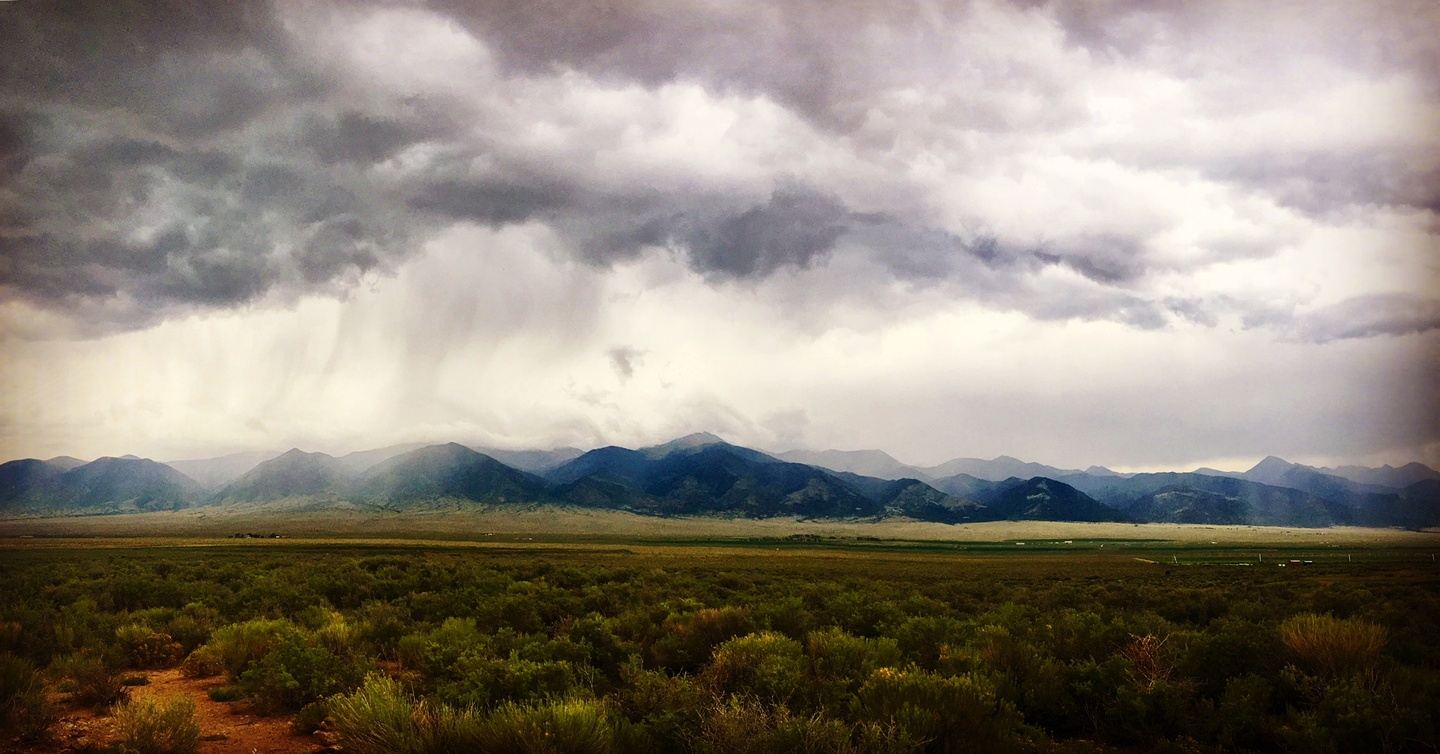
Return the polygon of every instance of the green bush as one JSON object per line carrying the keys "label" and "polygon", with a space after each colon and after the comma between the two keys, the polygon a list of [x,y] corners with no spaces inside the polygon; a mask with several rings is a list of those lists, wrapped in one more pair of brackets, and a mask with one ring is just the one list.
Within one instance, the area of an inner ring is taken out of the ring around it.
{"label": "green bush", "polygon": [[873,673],[858,692],[859,706],[865,716],[873,721],[893,724],[902,730],[908,739],[928,742],[925,750],[937,752],[992,752],[1009,750],[1017,745],[1022,721],[1011,705],[998,699],[993,687],[978,675],[942,676],[918,669],[904,670],[881,668]]}
{"label": "green bush", "polygon": [[238,678],[253,664],[258,662],[276,648],[297,638],[300,633],[299,628],[287,620],[271,619],[253,619],[242,623],[226,625],[214,631],[209,642],[205,645],[232,677]]}
{"label": "green bush", "polygon": [[750,632],[753,627],[749,611],[744,608],[729,606],[718,608],[705,608],[687,615],[668,617],[664,623],[662,636],[654,643],[651,652],[657,665],[677,670],[693,670],[704,664],[715,647],[727,640]]}
{"label": "green bush", "polygon": [[324,723],[328,715],[328,707],[323,699],[308,704],[301,708],[293,717],[291,723],[291,732],[299,736],[310,735],[320,728]]}
{"label": "green bush", "polygon": [[737,694],[750,695],[769,703],[775,704],[787,702],[800,691],[805,681],[805,660],[799,642],[774,632],[762,632],[738,637],[725,642],[716,648],[710,664],[702,671],[702,681],[719,694]]}
{"label": "green bush", "polygon": [[72,701],[77,704],[95,709],[105,709],[113,706],[128,698],[128,690],[123,684],[123,676],[119,669],[100,656],[88,653],[65,656],[54,663],[53,670],[65,680],[64,688],[70,692]]}
{"label": "green bush", "polygon": [[822,704],[836,707],[848,699],[873,672],[882,667],[893,667],[900,663],[900,651],[896,640],[888,638],[875,639],[853,636],[839,629],[832,628],[809,634],[806,640],[806,651],[810,677]]}
{"label": "green bush", "polygon": [[233,684],[211,686],[207,691],[207,696],[213,701],[225,703],[239,701],[245,698],[245,692],[240,686]]}
{"label": "green bush", "polygon": [[141,624],[129,624],[116,629],[116,640],[125,654],[130,667],[144,669],[170,667],[179,661],[183,653],[183,647],[168,634],[158,632],[148,626]]}
{"label": "green bush", "polygon": [[205,678],[217,676],[226,671],[226,666],[218,648],[208,644],[197,648],[189,654],[181,664],[181,671],[184,676],[191,678]]}
{"label": "green bush", "polygon": [[285,636],[264,655],[252,663],[238,678],[239,685],[262,715],[288,710],[297,710],[326,696],[353,688],[361,682],[369,665],[367,661],[351,655],[337,653],[322,643],[324,637],[309,638],[293,633]]}
{"label": "green bush", "polygon": [[560,661],[531,661],[515,657],[499,658],[476,653],[463,655],[447,670],[440,674],[441,680],[436,684],[435,695],[441,702],[458,707],[474,707],[486,709],[503,702],[566,695],[579,686],[571,663]]}
{"label": "green bush", "polygon": [[175,695],[166,697],[149,696],[124,702],[116,707],[114,713],[114,725],[118,740],[127,750],[142,754],[189,754],[198,751],[200,730],[195,714],[194,703],[187,697]]}
{"label": "green bush", "polygon": [[27,660],[8,653],[0,653],[0,733],[29,742],[39,741],[45,737],[55,717],[55,710],[46,693],[46,688],[41,674]]}

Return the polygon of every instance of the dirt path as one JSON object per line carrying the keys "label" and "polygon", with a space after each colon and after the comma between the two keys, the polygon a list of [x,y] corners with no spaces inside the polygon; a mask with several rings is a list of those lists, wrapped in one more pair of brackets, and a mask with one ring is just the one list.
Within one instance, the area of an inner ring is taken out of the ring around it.
{"label": "dirt path", "polygon": [[[225,703],[212,701],[206,693],[209,688],[223,684],[222,679],[193,679],[182,677],[178,668],[144,673],[150,680],[149,685],[131,688],[131,693],[137,698],[155,695],[183,694],[194,702],[202,738],[200,749],[201,754],[297,754],[313,752],[320,748],[320,742],[312,736],[294,736],[290,729],[290,718],[285,716],[265,717],[251,714],[245,702]],[[99,748],[115,740],[111,718],[97,716],[87,710],[66,710],[55,729],[58,748],[48,748],[41,751],[76,752]]]}

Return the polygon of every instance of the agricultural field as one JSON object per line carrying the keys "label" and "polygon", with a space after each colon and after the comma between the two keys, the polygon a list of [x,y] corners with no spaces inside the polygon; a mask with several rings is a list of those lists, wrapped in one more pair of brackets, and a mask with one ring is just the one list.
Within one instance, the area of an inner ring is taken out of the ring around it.
{"label": "agricultural field", "polygon": [[998,524],[943,539],[834,524],[821,532],[793,522],[691,534],[615,527],[585,540],[562,524],[537,528],[509,513],[513,525],[421,539],[274,523],[255,532],[291,529],[283,539],[240,539],[183,528],[144,538],[122,526],[107,533],[6,528],[0,548],[0,677],[5,727],[0,748],[22,751],[389,752],[762,752],[1435,751],[1440,739],[1432,711],[1440,707],[1440,542],[1433,533],[1180,527],[1054,524]]}

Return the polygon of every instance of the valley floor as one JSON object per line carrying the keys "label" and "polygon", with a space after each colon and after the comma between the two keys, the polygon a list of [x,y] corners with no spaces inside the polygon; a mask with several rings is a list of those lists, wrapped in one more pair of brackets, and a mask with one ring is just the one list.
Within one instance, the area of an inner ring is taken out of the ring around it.
{"label": "valley floor", "polygon": [[1017,547],[1102,540],[1122,540],[1182,544],[1268,544],[1312,547],[1372,545],[1440,547],[1440,532],[1350,527],[1312,528],[1219,525],[1142,524],[1025,521],[1004,521],[954,525],[906,520],[854,520],[739,519],[707,517],[653,517],[624,512],[550,507],[498,507],[486,509],[398,513],[346,510],[301,512],[192,510],[68,517],[0,519],[0,536],[13,546],[26,538],[80,537],[84,538],[225,537],[248,534],[278,534],[288,539],[323,537],[476,541],[591,541],[604,542],[783,539],[872,540],[928,542],[1007,542]]}

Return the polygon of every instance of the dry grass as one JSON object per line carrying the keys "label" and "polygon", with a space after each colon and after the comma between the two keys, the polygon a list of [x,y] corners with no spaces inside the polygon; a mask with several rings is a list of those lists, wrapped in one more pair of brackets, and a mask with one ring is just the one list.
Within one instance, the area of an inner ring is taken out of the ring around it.
{"label": "dry grass", "polygon": [[1387,630],[1382,626],[1355,619],[1339,619],[1329,615],[1301,614],[1288,619],[1281,624],[1279,631],[1282,642],[1302,666],[1311,671],[1334,676],[1363,673],[1373,668],[1387,640]]}
{"label": "dry grass", "polygon": [[210,509],[81,517],[0,519],[0,547],[24,545],[27,537],[223,537],[234,533],[279,531],[290,537],[392,538],[497,541],[525,541],[529,538],[603,540],[784,537],[797,534],[852,538],[857,537],[922,541],[980,542],[1048,540],[1147,539],[1189,544],[1272,544],[1292,546],[1371,545],[1440,545],[1440,533],[1345,527],[1322,529],[1244,526],[1092,523],[1021,521],[952,525],[901,520],[871,521],[800,521],[780,518],[759,520],[700,517],[659,518],[616,511],[524,506],[466,510],[445,510],[411,513],[383,513],[349,510],[318,512],[281,512],[261,510],[222,511]]}

